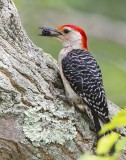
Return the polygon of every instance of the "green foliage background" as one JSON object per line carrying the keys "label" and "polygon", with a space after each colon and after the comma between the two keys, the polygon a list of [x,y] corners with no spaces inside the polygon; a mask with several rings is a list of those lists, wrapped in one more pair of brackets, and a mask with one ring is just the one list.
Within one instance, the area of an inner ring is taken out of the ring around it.
{"label": "green foliage background", "polygon": [[[126,124],[126,109],[123,109],[114,116],[109,123],[104,125],[102,128],[102,129],[99,134],[103,135],[98,141],[96,148],[96,155],[91,155],[88,153],[87,153],[82,156],[81,156],[80,160],[119,160],[120,158],[121,153],[126,146],[126,136],[122,136],[118,133],[113,131],[108,134],[104,135],[104,134],[111,130],[119,128],[124,126],[125,128]],[[112,148],[114,149],[113,152],[110,152]]]}
{"label": "green foliage background", "polygon": [[[53,57],[57,58],[58,54],[62,47],[60,43],[54,40],[50,39],[43,38],[38,36],[39,31],[38,28],[40,26],[47,26],[48,23],[52,27],[56,27],[65,23],[71,23],[81,25],[73,19],[79,15],[75,14],[79,11],[82,15],[82,16],[86,13],[103,15],[109,18],[112,22],[117,21],[122,21],[126,23],[126,0],[105,0],[107,1],[101,0],[76,0],[78,1],[70,0],[14,0],[17,7],[22,20],[22,22],[27,33],[33,42],[40,47],[44,49],[45,52],[51,53]],[[94,37],[89,37],[88,39],[89,49],[93,54],[96,58],[101,68],[103,76],[103,80],[106,92],[109,99],[118,105],[122,107],[126,107],[126,48],[121,45],[105,39],[97,39]],[[54,15],[55,11],[58,16],[61,16],[60,23],[62,19],[62,24],[59,24],[59,19]],[[69,20],[69,21],[65,19],[63,15],[64,15],[69,19],[69,15],[73,15],[73,18]],[[98,24],[93,24],[96,25]]]}

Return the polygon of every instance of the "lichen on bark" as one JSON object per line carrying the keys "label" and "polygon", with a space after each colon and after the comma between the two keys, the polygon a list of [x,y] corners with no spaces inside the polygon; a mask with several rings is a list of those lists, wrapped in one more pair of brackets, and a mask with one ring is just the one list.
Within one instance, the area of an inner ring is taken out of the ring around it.
{"label": "lichen on bark", "polygon": [[65,143],[67,140],[71,140],[75,138],[77,134],[73,117],[74,117],[74,111],[71,109],[67,110],[63,105],[62,102],[55,100],[55,103],[50,102],[50,100],[43,100],[39,103],[39,100],[38,102],[38,106],[28,109],[30,110],[25,111],[25,115],[23,127],[23,130],[26,136],[27,137],[32,141],[34,146],[42,146],[46,144],[54,143],[61,144]]}

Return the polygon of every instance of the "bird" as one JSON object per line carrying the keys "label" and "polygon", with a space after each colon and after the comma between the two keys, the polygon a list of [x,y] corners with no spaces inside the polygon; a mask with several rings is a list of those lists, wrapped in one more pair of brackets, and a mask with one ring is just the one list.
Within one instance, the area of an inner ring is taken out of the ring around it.
{"label": "bird", "polygon": [[98,134],[102,127],[102,123],[104,124],[110,122],[109,113],[106,94],[104,89],[101,70],[96,60],[93,55],[89,52],[88,47],[87,40],[87,36],[85,32],[81,27],[71,24],[66,24],[55,28],[45,27],[41,27],[42,31],[40,35],[43,36],[50,37],[58,39],[62,43],[63,47],[59,54],[58,59],[59,72],[65,89],[66,95],[74,104],[83,111],[85,108],[85,104],[87,105],[86,109],[90,118],[94,121],[93,122],[96,134],[98,135]]}

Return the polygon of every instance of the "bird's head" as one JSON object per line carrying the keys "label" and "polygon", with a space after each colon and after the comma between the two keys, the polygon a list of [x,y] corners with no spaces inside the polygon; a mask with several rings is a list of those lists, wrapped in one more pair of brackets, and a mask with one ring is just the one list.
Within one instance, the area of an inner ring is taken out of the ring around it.
{"label": "bird's head", "polygon": [[57,28],[56,29],[52,28],[45,27],[39,28],[42,29],[42,33],[41,36],[44,36],[53,37],[61,41],[64,47],[80,48],[82,48],[86,50],[88,49],[87,46],[87,37],[84,31],[84,30],[77,26],[70,24],[66,24],[68,25],[64,25]]}

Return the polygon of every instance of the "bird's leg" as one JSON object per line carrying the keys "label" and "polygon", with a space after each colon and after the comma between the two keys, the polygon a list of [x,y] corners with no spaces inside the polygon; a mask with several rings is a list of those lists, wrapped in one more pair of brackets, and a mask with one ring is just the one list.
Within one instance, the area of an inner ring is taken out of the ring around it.
{"label": "bird's leg", "polygon": [[61,94],[57,92],[56,94],[56,89],[55,91],[54,87],[52,83],[50,83],[50,88],[49,86],[50,91],[56,100],[56,98],[58,98],[66,102],[67,103],[73,104],[72,101],[73,101],[72,98],[69,97],[64,94],[61,95]]}
{"label": "bird's leg", "polygon": [[70,98],[65,95],[57,95],[59,94],[55,95],[56,97],[66,102],[69,102],[70,104],[71,99],[72,98]]}

